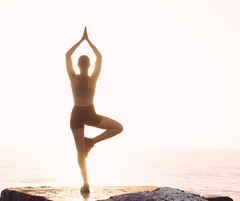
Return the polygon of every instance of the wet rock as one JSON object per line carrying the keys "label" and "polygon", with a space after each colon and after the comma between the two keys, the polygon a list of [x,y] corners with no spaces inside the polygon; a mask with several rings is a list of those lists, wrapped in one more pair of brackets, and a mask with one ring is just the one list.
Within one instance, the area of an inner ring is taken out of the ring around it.
{"label": "wet rock", "polygon": [[234,200],[229,197],[218,197],[216,198],[205,198],[209,201],[232,201]]}
{"label": "wet rock", "polygon": [[191,193],[187,193],[178,189],[168,188],[170,187],[165,187],[163,188],[159,188],[151,192],[148,191],[142,192],[133,193],[121,195],[111,197],[106,201],[207,201],[207,199],[196,194]]}

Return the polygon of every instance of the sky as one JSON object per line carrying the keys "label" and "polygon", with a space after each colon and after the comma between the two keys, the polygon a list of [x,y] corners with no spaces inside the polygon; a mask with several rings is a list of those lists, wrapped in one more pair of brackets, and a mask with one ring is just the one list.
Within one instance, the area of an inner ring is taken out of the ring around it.
{"label": "sky", "polygon": [[[78,0],[51,0],[45,1],[41,0],[0,0],[0,7],[0,67],[0,95],[1,99],[0,110],[0,148],[35,148],[74,149],[74,143],[69,124],[70,115],[73,103],[70,85],[65,66],[65,53],[82,37],[84,26],[87,26],[89,38],[99,50],[103,56],[102,70],[98,83],[94,102],[97,113],[113,118],[123,124],[125,130],[116,137],[96,145],[102,149],[123,148],[240,148],[240,36],[240,2],[236,0],[181,0],[123,0],[119,1],[101,0],[90,0],[86,1]],[[73,55],[74,67],[77,73],[77,58],[82,54],[89,55],[93,66],[95,57],[88,45],[84,42]],[[93,137],[104,131],[88,127],[86,131],[86,136]]]}

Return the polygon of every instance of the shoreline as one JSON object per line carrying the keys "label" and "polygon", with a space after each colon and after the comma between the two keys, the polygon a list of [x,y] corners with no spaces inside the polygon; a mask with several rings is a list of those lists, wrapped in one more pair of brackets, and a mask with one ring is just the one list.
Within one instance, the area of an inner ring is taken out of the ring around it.
{"label": "shoreline", "polygon": [[[54,201],[64,201],[77,200],[84,201],[105,200],[111,197],[121,197],[117,199],[124,200],[121,196],[129,195],[137,195],[138,193],[142,193],[148,191],[147,194],[153,193],[157,189],[163,189],[165,188],[154,186],[94,186],[90,188],[91,192],[90,194],[85,194],[81,195],[79,191],[80,187],[53,187],[44,186],[40,187],[26,187],[12,188],[8,188],[2,191],[0,201],[9,201],[13,200],[30,201],[38,200],[49,201],[49,200]],[[192,192],[184,191],[177,189],[165,187],[169,192],[172,191],[172,192],[177,190],[183,194],[194,195],[201,197],[206,200],[213,201],[219,201],[217,200],[226,201],[231,201],[233,200],[226,195],[218,196],[220,195],[198,195]],[[131,198],[127,198],[127,200],[131,200]]]}

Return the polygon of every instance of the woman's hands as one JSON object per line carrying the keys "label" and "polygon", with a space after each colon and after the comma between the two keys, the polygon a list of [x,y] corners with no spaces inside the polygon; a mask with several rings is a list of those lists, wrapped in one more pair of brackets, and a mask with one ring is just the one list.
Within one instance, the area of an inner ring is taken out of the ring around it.
{"label": "woman's hands", "polygon": [[88,38],[87,27],[85,27],[83,35],[81,41],[84,41],[85,39],[88,40]]}

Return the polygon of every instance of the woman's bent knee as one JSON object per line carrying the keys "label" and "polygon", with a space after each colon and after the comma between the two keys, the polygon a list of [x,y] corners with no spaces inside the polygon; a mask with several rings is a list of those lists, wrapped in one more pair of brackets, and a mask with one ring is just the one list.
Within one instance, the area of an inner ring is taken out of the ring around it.
{"label": "woman's bent knee", "polygon": [[122,132],[123,130],[123,125],[119,123],[119,127],[117,128],[118,130],[118,134]]}

